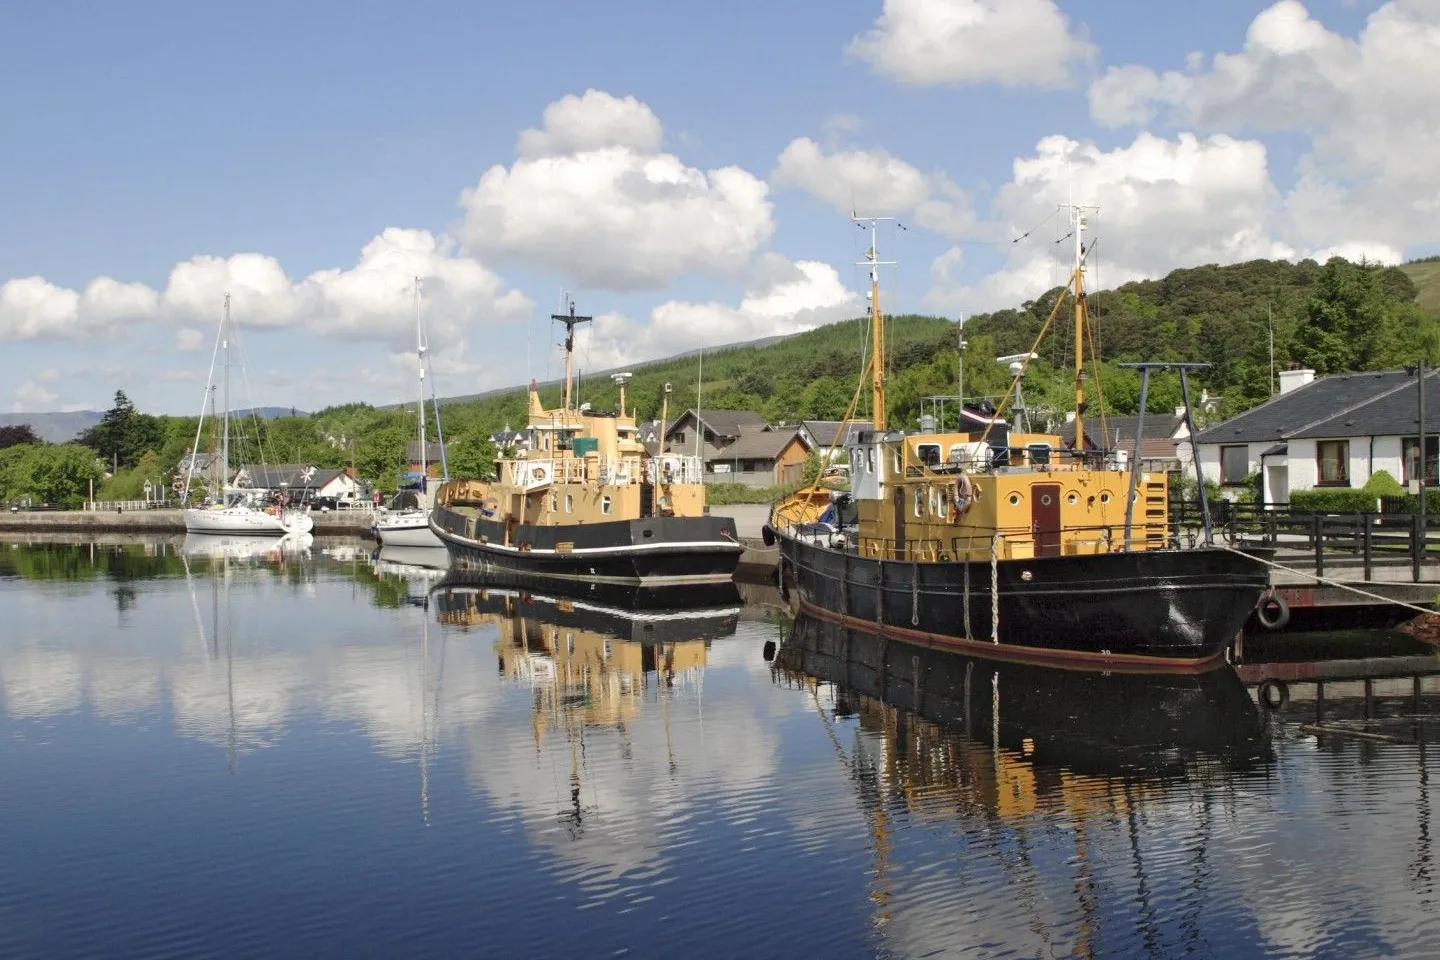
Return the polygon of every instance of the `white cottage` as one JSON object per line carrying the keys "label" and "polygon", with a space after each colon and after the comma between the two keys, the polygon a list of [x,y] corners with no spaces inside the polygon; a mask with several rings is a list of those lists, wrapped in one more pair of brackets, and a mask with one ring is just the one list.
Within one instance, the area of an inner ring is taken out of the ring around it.
{"label": "white cottage", "polygon": [[[1314,370],[1293,370],[1280,373],[1280,393],[1266,402],[1198,434],[1196,443],[1203,476],[1225,487],[1238,487],[1252,474],[1262,474],[1262,497],[1266,503],[1285,504],[1293,491],[1327,488],[1362,488],[1375,471],[1385,470],[1407,487],[1419,480],[1419,397],[1416,373],[1400,370],[1315,377]],[[1440,371],[1425,371],[1427,484],[1435,484],[1440,407]]]}

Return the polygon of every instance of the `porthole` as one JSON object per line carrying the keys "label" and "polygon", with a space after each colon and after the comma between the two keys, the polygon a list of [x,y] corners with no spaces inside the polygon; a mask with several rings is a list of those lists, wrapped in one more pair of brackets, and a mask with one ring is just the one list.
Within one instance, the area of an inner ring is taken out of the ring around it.
{"label": "porthole", "polygon": [[1009,495],[1008,500],[1009,504],[1013,506],[1018,506],[1021,502],[1022,498],[1020,493],[1016,492],[1013,492]]}
{"label": "porthole", "polygon": [[1111,501],[1111,495],[1108,491],[1101,493],[1099,498],[1102,505],[1107,504]]}
{"label": "porthole", "polygon": [[1070,505],[1075,505],[1078,501],[1078,494],[1073,491],[1066,496],[1066,503]]}

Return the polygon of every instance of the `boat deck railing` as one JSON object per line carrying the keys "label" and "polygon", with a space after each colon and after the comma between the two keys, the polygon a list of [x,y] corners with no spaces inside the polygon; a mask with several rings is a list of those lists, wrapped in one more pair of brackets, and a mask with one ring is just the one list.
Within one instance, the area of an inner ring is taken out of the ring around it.
{"label": "boat deck railing", "polygon": [[[898,539],[873,537],[859,537],[857,554],[866,558],[912,562],[979,561],[995,557],[1002,560],[1031,558],[1040,555],[1074,556],[1122,552],[1127,549],[1123,526],[1069,527],[1062,531],[1038,533],[1029,527],[1018,526],[943,538]],[[1137,525],[1132,532],[1128,548],[1132,550],[1160,549],[1172,545],[1167,536]]]}
{"label": "boat deck railing", "polygon": [[529,490],[554,484],[595,483],[606,486],[620,486],[643,483],[664,484],[698,484],[703,482],[703,464],[700,458],[674,455],[646,458],[634,455],[614,458],[592,456],[549,458],[531,458],[500,461],[501,477],[506,483]]}

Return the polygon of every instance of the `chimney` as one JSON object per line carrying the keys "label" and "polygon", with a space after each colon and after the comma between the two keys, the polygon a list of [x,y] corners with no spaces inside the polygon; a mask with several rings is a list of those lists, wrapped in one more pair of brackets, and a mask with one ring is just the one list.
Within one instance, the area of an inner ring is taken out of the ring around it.
{"label": "chimney", "polygon": [[1314,381],[1316,372],[1312,369],[1292,369],[1279,372],[1279,391],[1282,395],[1304,386]]}

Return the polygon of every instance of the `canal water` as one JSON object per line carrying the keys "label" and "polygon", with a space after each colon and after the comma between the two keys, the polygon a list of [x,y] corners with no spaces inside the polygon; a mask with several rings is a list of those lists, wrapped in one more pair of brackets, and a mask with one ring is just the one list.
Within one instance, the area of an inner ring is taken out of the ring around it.
{"label": "canal water", "polygon": [[1229,669],[1198,677],[1109,676],[1025,668],[941,655],[789,617],[757,591],[687,591],[681,604],[653,595],[561,597],[491,585],[372,555],[365,545],[181,543],[0,545],[0,957],[1056,957],[1440,957],[1432,814],[1434,745],[1308,733],[1304,708],[1267,715]]}

